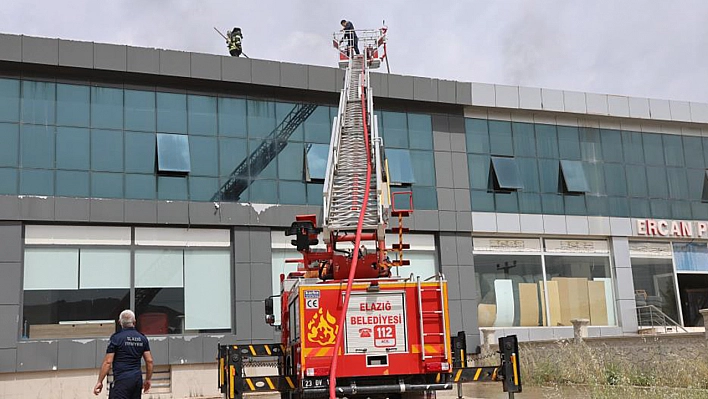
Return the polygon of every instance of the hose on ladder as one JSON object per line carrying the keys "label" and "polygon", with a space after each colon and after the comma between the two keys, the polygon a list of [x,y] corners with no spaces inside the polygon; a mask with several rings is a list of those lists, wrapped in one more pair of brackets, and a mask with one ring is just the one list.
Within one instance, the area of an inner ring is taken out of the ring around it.
{"label": "hose on ladder", "polygon": [[368,205],[368,201],[370,190],[371,168],[371,157],[369,145],[369,134],[367,124],[366,90],[362,90],[361,96],[363,129],[367,159],[367,167],[365,189],[357,227],[350,270],[347,283],[342,313],[338,323],[338,328],[330,371],[329,382],[329,395],[330,399],[336,399],[336,374],[338,359],[342,341],[342,337],[352,286],[357,264],[363,224],[366,210]]}

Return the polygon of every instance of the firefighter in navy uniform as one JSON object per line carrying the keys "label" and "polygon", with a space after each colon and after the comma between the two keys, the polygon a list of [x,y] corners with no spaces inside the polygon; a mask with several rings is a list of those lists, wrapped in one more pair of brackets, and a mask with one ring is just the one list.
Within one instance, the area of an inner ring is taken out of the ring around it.
{"label": "firefighter in navy uniform", "polygon": [[[142,390],[147,393],[150,389],[153,369],[153,360],[150,350],[148,339],[135,329],[135,314],[130,310],[124,310],[119,317],[122,330],[111,336],[99,374],[98,381],[93,390],[94,395],[98,395],[103,390],[103,381],[112,367],[113,371],[113,381],[109,394],[109,399],[140,399]],[[143,382],[141,367],[141,359],[145,359],[146,371],[146,378]]]}
{"label": "firefighter in navy uniform", "polygon": [[344,19],[340,21],[344,35],[339,44],[346,40],[348,48],[352,47],[357,55],[361,53],[358,47],[358,37],[356,33],[352,22]]}
{"label": "firefighter in navy uniform", "polygon": [[242,54],[242,38],[243,36],[240,28],[236,27],[232,30],[227,32],[227,41],[226,41],[229,51],[230,55],[237,57]]}

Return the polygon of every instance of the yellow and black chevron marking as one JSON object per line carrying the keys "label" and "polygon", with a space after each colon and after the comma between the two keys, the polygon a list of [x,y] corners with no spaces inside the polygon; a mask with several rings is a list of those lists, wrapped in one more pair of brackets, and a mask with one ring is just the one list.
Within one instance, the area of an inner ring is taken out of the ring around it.
{"label": "yellow and black chevron marking", "polygon": [[263,376],[259,377],[243,377],[244,385],[244,390],[248,392],[283,391],[295,390],[295,382],[292,377],[286,376]]}
{"label": "yellow and black chevron marking", "polygon": [[253,344],[251,345],[233,345],[232,348],[238,350],[243,357],[255,357],[278,356],[282,356],[284,353],[284,346],[279,344]]}
{"label": "yellow and black chevron marking", "polygon": [[496,381],[498,366],[489,366],[485,367],[454,368],[452,374],[452,382],[457,383],[489,381]]}

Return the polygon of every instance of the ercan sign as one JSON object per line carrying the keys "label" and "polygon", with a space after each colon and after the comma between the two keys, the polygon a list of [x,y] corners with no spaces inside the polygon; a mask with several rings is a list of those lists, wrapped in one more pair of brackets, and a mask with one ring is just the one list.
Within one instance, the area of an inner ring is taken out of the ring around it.
{"label": "ercan sign", "polygon": [[657,237],[695,238],[708,238],[708,222],[677,221],[650,219],[636,219],[636,234],[640,236]]}

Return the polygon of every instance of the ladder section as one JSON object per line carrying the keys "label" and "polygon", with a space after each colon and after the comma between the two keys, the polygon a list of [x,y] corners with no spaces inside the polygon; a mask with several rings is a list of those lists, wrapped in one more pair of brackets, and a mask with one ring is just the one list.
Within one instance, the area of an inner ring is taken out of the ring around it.
{"label": "ladder section", "polygon": [[[362,95],[368,87],[364,55],[359,55],[351,59],[346,75],[345,85],[340,101],[340,113],[334,129],[332,143],[334,147],[328,163],[328,181],[332,186],[325,185],[325,224],[330,230],[356,229],[365,191],[367,166],[367,152],[372,150],[365,146],[363,112],[369,111],[362,108]],[[374,229],[378,227],[381,219],[378,203],[377,174],[371,173],[370,192],[362,229]],[[378,165],[373,154],[370,161]]]}
{"label": "ladder section", "polygon": [[444,280],[437,275],[437,281],[431,282],[421,282],[419,275],[417,278],[417,288],[419,311],[419,323],[421,347],[421,360],[424,362],[431,359],[435,359],[440,362],[448,362],[447,353],[448,342],[447,329],[447,321],[445,315],[445,299],[443,294],[444,284]]}

